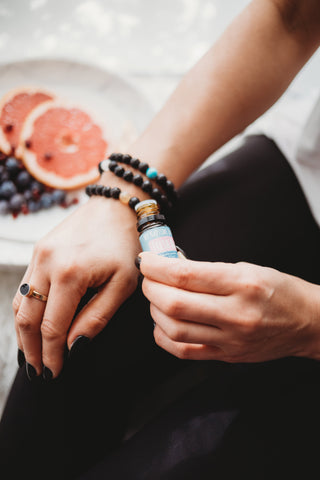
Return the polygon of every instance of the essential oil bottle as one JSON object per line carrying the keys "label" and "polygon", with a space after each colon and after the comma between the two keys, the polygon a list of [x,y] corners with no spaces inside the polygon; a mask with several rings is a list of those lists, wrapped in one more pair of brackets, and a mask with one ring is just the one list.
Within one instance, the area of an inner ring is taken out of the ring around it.
{"label": "essential oil bottle", "polygon": [[143,251],[149,251],[165,257],[178,258],[178,254],[171,230],[166,223],[166,219],[160,212],[158,204],[155,200],[145,200],[140,202],[134,207],[137,215],[137,229],[140,235],[139,236],[140,243]]}

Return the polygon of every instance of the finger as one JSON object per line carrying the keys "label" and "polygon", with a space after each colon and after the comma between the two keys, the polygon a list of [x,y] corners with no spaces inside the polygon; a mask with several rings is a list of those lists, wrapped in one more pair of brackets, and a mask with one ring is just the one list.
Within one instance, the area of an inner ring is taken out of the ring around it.
{"label": "finger", "polygon": [[184,343],[180,342],[176,342],[170,339],[161,328],[160,326],[156,325],[154,331],[154,337],[157,345],[173,355],[181,359],[189,360],[222,360],[224,355],[221,349],[217,347],[210,346],[199,344]]}
{"label": "finger", "polygon": [[140,271],[145,277],[155,281],[190,291],[207,293],[211,293],[219,295],[227,295],[233,293],[239,276],[238,271],[233,264],[218,262],[201,262],[189,260],[184,260],[164,257],[147,252],[139,254],[141,258]]}
{"label": "finger", "polygon": [[151,280],[144,278],[142,285],[142,289],[144,294],[152,304],[168,316],[172,318],[181,319],[216,327],[224,329],[229,326],[234,324],[236,313],[235,297],[231,296],[219,296],[187,291],[174,287],[155,282]]}
{"label": "finger", "polygon": [[44,366],[45,378],[49,379],[57,377],[63,366],[64,356],[66,344],[67,333],[79,303],[84,293],[82,289],[78,286],[60,278],[52,282],[41,326],[42,346],[42,361]]}
{"label": "finger", "polygon": [[70,330],[67,341],[68,347],[70,349],[75,339],[79,336],[84,336],[91,339],[101,332],[108,322],[116,312],[123,302],[127,298],[132,294],[136,287],[136,283],[132,282],[132,285],[128,285],[128,281],[125,279],[123,280],[120,275],[114,275],[105,285],[93,299],[83,308],[74,321]]}
{"label": "finger", "polygon": [[23,297],[20,292],[20,286],[24,283],[29,283],[29,279],[31,275],[32,269],[32,264],[29,264],[23,276],[12,302],[12,307],[14,315],[15,323],[14,323],[17,340],[17,344],[19,349],[23,351],[23,347],[21,338],[17,323],[16,317],[20,307],[21,302],[23,298]]}
{"label": "finger", "polygon": [[153,304],[151,304],[150,309],[151,315],[155,322],[165,333],[167,337],[176,342],[212,345],[210,346],[221,347],[226,341],[226,332],[224,332],[218,328],[188,321],[178,320],[167,316]]}
{"label": "finger", "polygon": [[[46,303],[33,297],[23,297],[23,295],[18,312],[16,316],[17,327],[20,337],[22,343],[22,347],[27,363],[31,365],[36,371],[37,375],[41,374],[42,370],[42,345],[40,327],[45,309]],[[38,292],[45,295],[48,295],[50,284],[48,278],[44,277],[33,270],[28,283]]]}

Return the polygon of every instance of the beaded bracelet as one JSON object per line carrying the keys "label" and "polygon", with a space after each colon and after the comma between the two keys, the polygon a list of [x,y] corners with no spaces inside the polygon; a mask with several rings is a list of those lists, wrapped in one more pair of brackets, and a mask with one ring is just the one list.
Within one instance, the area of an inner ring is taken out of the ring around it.
{"label": "beaded bracelet", "polygon": [[86,194],[90,197],[94,195],[101,196],[105,196],[103,197],[110,198],[119,199],[121,203],[128,205],[134,210],[135,206],[140,202],[140,199],[134,196],[130,197],[130,193],[121,191],[119,187],[112,187],[96,184],[92,184],[87,186],[85,190]]}
{"label": "beaded bracelet", "polygon": [[129,170],[126,171],[114,161],[105,160],[99,164],[100,168],[99,167],[100,172],[108,171],[108,169],[116,175],[116,176],[121,177],[128,182],[131,182],[142,189],[144,192],[149,194],[151,198],[155,199],[159,204],[161,210],[166,210],[172,207],[172,202],[170,202],[166,195],[163,194],[158,188],[154,188],[152,184],[148,179],[144,181],[142,175],[135,175]]}
{"label": "beaded bracelet", "polygon": [[107,160],[100,162],[99,167],[100,174],[109,169],[118,176],[129,182],[132,182],[136,185],[142,188],[142,190],[148,193],[160,203],[166,203],[166,198],[164,194],[161,199],[161,190],[152,187],[152,183],[148,180],[144,181],[142,175],[133,175],[130,170],[126,170],[117,163],[122,163],[127,164],[145,174],[149,179],[153,180],[163,189],[171,203],[175,203],[178,196],[172,181],[168,180],[164,174],[159,174],[155,168],[151,168],[148,164],[137,159],[128,154],[112,153]]}

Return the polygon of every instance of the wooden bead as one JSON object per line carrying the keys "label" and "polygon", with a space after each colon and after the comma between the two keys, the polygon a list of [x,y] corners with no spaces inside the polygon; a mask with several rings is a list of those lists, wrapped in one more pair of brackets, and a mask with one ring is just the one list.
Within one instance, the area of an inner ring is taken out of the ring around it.
{"label": "wooden bead", "polygon": [[129,193],[127,192],[121,192],[119,196],[119,200],[122,201],[120,202],[127,205],[128,204],[131,197]]}

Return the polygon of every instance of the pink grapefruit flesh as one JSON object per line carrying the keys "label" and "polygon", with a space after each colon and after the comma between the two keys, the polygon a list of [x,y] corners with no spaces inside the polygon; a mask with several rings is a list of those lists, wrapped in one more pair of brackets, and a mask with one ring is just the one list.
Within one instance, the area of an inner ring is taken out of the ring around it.
{"label": "pink grapefruit flesh", "polygon": [[28,171],[38,180],[51,187],[65,189],[76,189],[95,181],[99,178],[98,165],[105,157],[108,148],[101,129],[85,111],[75,107],[66,107],[60,102],[47,101],[34,109],[26,120],[21,134],[19,147],[17,153],[23,161]]}
{"label": "pink grapefruit flesh", "polygon": [[40,90],[19,88],[13,91],[4,96],[0,106],[0,124],[1,136],[0,147],[6,154],[14,153],[18,145],[21,131],[24,122],[29,113],[37,106],[43,102],[54,99],[53,95]]}

